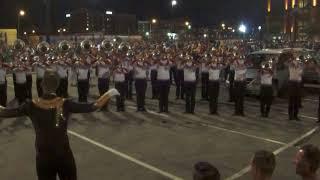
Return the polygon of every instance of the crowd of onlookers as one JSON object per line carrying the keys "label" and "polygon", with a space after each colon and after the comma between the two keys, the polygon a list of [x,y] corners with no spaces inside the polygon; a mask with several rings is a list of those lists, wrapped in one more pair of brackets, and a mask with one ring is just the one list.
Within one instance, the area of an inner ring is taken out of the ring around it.
{"label": "crowd of onlookers", "polygon": [[[320,161],[320,151],[318,147],[314,145],[309,144],[299,148],[293,160],[295,167],[296,174],[301,177],[302,180],[320,180],[320,176],[317,175],[317,171],[319,167]],[[256,152],[253,157],[250,163],[250,175],[252,180],[268,180],[272,179],[272,176],[276,167],[276,158],[273,152],[262,150]],[[195,164],[194,168],[193,179],[196,180],[220,180],[221,176],[218,169],[209,163],[207,162],[200,162]]]}

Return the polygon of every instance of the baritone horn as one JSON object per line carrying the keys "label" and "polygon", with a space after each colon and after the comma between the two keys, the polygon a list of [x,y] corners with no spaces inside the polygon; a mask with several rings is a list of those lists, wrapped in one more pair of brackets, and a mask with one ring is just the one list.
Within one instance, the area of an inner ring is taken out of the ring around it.
{"label": "baritone horn", "polygon": [[85,39],[87,40],[83,40],[80,45],[81,49],[84,53],[89,53],[91,50],[93,46],[93,42],[91,40]]}
{"label": "baritone horn", "polygon": [[105,51],[109,52],[112,51],[114,46],[113,43],[107,40],[103,40],[101,44],[101,48]]}
{"label": "baritone horn", "polygon": [[71,46],[70,42],[69,42],[65,40],[63,42],[62,40],[59,44],[58,48],[60,52],[64,53],[68,53],[70,51],[71,47]]}
{"label": "baritone horn", "polygon": [[49,52],[50,48],[50,47],[49,43],[48,43],[44,41],[40,43],[37,45],[37,51],[42,54],[47,54]]}
{"label": "baritone horn", "polygon": [[14,50],[18,51],[22,51],[23,50],[25,46],[25,42],[23,40],[19,39],[17,39],[16,41],[15,39],[14,46]]}

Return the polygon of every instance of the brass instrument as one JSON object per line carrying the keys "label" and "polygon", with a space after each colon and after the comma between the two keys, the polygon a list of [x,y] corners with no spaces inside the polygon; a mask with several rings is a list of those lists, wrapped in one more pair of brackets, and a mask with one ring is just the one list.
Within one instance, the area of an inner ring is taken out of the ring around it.
{"label": "brass instrument", "polygon": [[83,53],[87,54],[87,53],[91,52],[91,50],[93,47],[93,42],[91,40],[87,39],[85,40],[83,40],[80,44],[81,49]]}
{"label": "brass instrument", "polygon": [[14,47],[13,45],[14,49],[15,50],[20,52],[24,50],[23,49],[25,48],[25,42],[20,39],[17,39],[14,43]]}
{"label": "brass instrument", "polygon": [[119,51],[124,54],[128,53],[129,50],[131,50],[131,48],[129,44],[129,43],[124,42],[120,44],[118,48]]}
{"label": "brass instrument", "polygon": [[114,46],[115,45],[111,42],[107,40],[103,40],[101,44],[101,48],[105,51],[110,52],[113,50]]}
{"label": "brass instrument", "polygon": [[67,53],[71,50],[71,46],[70,42],[69,42],[65,40],[63,41],[61,41],[58,46],[59,51],[63,53]]}
{"label": "brass instrument", "polygon": [[37,45],[37,51],[42,54],[46,54],[50,51],[50,47],[49,43],[48,43],[44,41],[40,43]]}

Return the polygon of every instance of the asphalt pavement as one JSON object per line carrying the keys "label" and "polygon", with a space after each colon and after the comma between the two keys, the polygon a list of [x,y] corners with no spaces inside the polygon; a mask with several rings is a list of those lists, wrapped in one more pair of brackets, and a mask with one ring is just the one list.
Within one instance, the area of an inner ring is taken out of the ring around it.
{"label": "asphalt pavement", "polygon": [[[78,175],[79,180],[133,180],[192,179],[193,165],[199,161],[208,161],[219,169],[223,179],[249,179],[248,166],[253,153],[258,150],[264,149],[274,152],[277,156],[277,165],[275,174],[273,179],[280,180],[288,179],[293,180],[300,179],[295,174],[295,170],[292,160],[298,147],[309,142],[320,146],[320,138],[316,122],[318,103],[318,98],[313,95],[305,95],[303,102],[303,107],[300,113],[302,122],[288,121],[287,108],[287,101],[283,99],[276,99],[271,111],[270,118],[260,118],[259,103],[255,97],[247,97],[245,104],[245,117],[232,116],[234,109],[233,103],[227,103],[228,97],[227,90],[222,86],[220,91],[219,108],[219,116],[209,115],[209,107],[208,102],[200,100],[200,89],[197,90],[197,101],[194,115],[184,114],[184,101],[175,99],[175,86],[171,86],[169,109],[170,113],[166,114],[158,114],[158,100],[151,100],[151,89],[149,83],[147,94],[146,107],[148,111],[144,113],[136,112],[136,101],[126,101],[126,112],[116,112],[114,102],[110,103],[110,110],[106,112],[98,112],[87,114],[75,114],[70,117],[69,134],[71,145],[77,163]],[[36,180],[35,162],[34,133],[30,122],[26,117],[20,118],[0,119],[0,172],[2,180]],[[8,78],[8,99],[12,101],[13,95],[12,79]],[[91,87],[90,92],[90,101],[94,100],[98,95],[97,87]],[[75,87],[69,87],[69,94],[77,98],[77,91]],[[35,82],[33,88],[33,96],[36,97]]]}

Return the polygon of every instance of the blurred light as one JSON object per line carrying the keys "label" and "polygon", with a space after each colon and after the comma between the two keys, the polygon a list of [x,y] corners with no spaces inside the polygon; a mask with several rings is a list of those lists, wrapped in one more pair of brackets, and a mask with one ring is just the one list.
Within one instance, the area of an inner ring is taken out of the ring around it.
{"label": "blurred light", "polygon": [[288,10],[288,0],[285,0],[285,10]]}
{"label": "blurred light", "polygon": [[271,0],[268,0],[267,8],[267,12],[270,13],[271,11]]}
{"label": "blurred light", "polygon": [[111,11],[106,11],[107,16],[108,15],[112,15],[114,13]]}
{"label": "blurred light", "polygon": [[190,24],[187,20],[185,23],[186,26],[189,26]]}
{"label": "blurred light", "polygon": [[313,7],[317,6],[317,0],[312,0],[312,6],[315,6]]}
{"label": "blurred light", "polygon": [[228,27],[228,30],[232,30],[233,28],[232,27]]}
{"label": "blurred light", "polygon": [[20,10],[19,13],[20,16],[24,16],[25,15],[25,11],[24,10]]}
{"label": "blurred light", "polygon": [[66,13],[66,18],[70,18],[71,16],[71,14],[69,12],[67,15]]}
{"label": "blurred light", "polygon": [[151,34],[148,32],[146,32],[146,36],[149,36]]}
{"label": "blurred light", "polygon": [[63,32],[66,32],[66,29],[64,27]]}
{"label": "blurred light", "polygon": [[222,28],[225,28],[226,25],[223,23],[221,24]]}
{"label": "blurred light", "polygon": [[156,19],[152,19],[152,23],[154,24],[158,22],[157,21]]}
{"label": "blurred light", "polygon": [[207,34],[204,34],[203,37],[206,38],[207,38]]}
{"label": "blurred light", "polygon": [[60,31],[62,30],[58,29],[58,33],[62,32]]}
{"label": "blurred light", "polygon": [[245,33],[246,33],[247,29],[245,25],[242,24],[240,25],[238,30],[240,31],[238,32]]}
{"label": "blurred light", "polygon": [[116,39],[114,37],[113,41],[116,42]]}
{"label": "blurred light", "polygon": [[27,35],[27,32],[24,32],[24,35]]}
{"label": "blurred light", "polygon": [[291,31],[292,34],[294,31],[294,27],[292,26],[290,31]]}
{"label": "blurred light", "polygon": [[87,31],[90,29],[87,27],[86,30]]}
{"label": "blurred light", "polygon": [[35,32],[35,30],[32,30],[33,35]]}
{"label": "blurred light", "polygon": [[295,8],[295,5],[296,1],[294,0],[292,0],[292,8]]}
{"label": "blurred light", "polygon": [[261,31],[262,27],[260,26],[258,26],[258,30]]}
{"label": "blurred light", "polygon": [[177,0],[172,0],[171,3],[172,7],[176,6],[177,4]]}
{"label": "blurred light", "polygon": [[192,27],[190,24],[188,27],[189,31]]}

